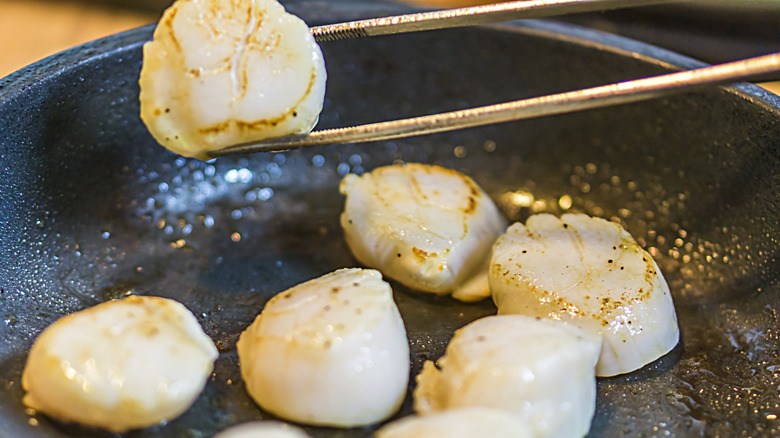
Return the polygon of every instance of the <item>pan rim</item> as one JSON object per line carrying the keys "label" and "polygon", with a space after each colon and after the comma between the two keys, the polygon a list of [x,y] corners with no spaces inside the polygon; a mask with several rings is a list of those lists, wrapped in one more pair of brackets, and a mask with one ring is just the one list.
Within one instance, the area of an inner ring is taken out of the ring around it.
{"label": "pan rim", "polygon": [[[629,57],[668,70],[692,69],[709,65],[694,58],[657,46],[637,40],[572,24],[543,19],[530,19],[483,26],[501,31],[518,32],[591,48],[625,57]],[[28,65],[0,79],[0,114],[5,103],[23,95],[25,90],[41,82],[52,80],[67,70],[76,68],[80,65],[117,53],[135,49],[151,39],[156,23],[147,25],[114,34],[79,45],[54,54]],[[746,100],[780,116],[780,96],[752,83],[743,82],[719,87],[734,95]],[[400,12],[407,12],[413,8],[396,5]],[[332,4],[337,7],[352,1],[346,1]]]}

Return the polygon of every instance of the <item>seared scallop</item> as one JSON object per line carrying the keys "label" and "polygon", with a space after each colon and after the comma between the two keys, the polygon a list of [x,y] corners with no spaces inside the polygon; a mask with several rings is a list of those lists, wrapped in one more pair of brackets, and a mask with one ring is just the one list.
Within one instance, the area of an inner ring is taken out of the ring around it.
{"label": "seared scallop", "polygon": [[569,322],[603,338],[602,349],[596,371],[599,376],[610,376],[630,372],[668,353],[678,343],[679,333],[674,306],[668,285],[653,258],[638,245],[628,232],[615,223],[581,214],[566,214],[560,218],[547,214],[531,216],[525,225],[519,223],[513,224],[494,246],[490,272],[490,286],[499,314],[524,314]]}
{"label": "seared scallop", "polygon": [[153,40],[144,45],[143,62],[139,83],[140,87],[141,117],[155,139],[169,150],[184,156],[206,158],[206,153],[240,143],[310,131],[317,122],[323,103],[326,78],[326,71],[321,51],[304,22],[286,11],[276,0],[177,0],[163,15],[154,32]]}
{"label": "seared scallop", "polygon": [[467,407],[481,407],[506,411],[530,427],[535,437],[568,437],[583,436],[588,432],[595,409],[596,395],[595,367],[600,347],[600,339],[576,327],[559,322],[520,315],[502,315],[482,318],[458,330],[447,347],[445,355],[435,363],[427,361],[417,379],[417,387],[414,392],[414,410],[421,415]]}
{"label": "seared scallop", "polygon": [[22,384],[26,394],[23,399],[24,405],[60,420],[98,427],[119,433],[132,429],[147,427],[175,418],[187,410],[203,389],[218,354],[214,344],[203,331],[193,314],[177,301],[155,297],[132,296],[125,299],[107,302],[60,318],[39,335],[31,348],[22,377]]}
{"label": "seared scallop", "polygon": [[384,420],[397,411],[406,394],[410,364],[409,348],[404,325],[393,299],[390,285],[382,280],[381,274],[374,270],[342,269],[296,286],[273,297],[252,324],[241,334],[237,344],[241,373],[250,396],[265,410],[285,419],[305,424],[350,427],[367,425]]}
{"label": "seared scallop", "polygon": [[341,220],[347,243],[355,257],[366,266],[379,270],[385,275],[413,289],[441,294],[452,294],[456,298],[466,301],[474,301],[488,296],[487,271],[491,246],[506,227],[505,221],[488,195],[470,178],[458,172],[438,166],[411,163],[378,168],[361,176],[349,174],[341,182],[341,192],[347,196]]}
{"label": "seared scallop", "polygon": [[299,428],[285,423],[274,421],[255,421],[237,425],[227,429],[214,436],[214,438],[307,438],[310,436],[306,432]]}
{"label": "seared scallop", "polygon": [[385,425],[375,433],[375,438],[471,438],[479,436],[509,438],[535,438],[529,426],[511,413],[503,410],[478,407],[469,407],[436,412],[422,416],[408,416]]}

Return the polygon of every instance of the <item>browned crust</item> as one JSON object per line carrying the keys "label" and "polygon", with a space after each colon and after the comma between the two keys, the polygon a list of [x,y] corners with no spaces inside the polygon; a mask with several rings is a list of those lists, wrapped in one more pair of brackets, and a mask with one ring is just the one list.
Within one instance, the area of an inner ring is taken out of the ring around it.
{"label": "browned crust", "polygon": [[306,91],[299,100],[284,113],[274,118],[257,120],[255,121],[229,120],[197,130],[201,134],[216,134],[235,128],[244,131],[251,131],[260,129],[264,127],[276,126],[291,117],[294,117],[298,114],[296,109],[310,94],[314,85],[316,76],[315,67],[312,67],[309,82]]}

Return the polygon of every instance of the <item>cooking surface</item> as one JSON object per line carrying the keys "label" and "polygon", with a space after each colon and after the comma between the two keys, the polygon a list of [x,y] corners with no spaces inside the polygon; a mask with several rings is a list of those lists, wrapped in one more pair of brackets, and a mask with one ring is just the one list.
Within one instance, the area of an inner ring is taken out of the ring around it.
{"label": "cooking surface", "polygon": [[[97,55],[77,64],[67,55],[32,73],[29,84],[0,81],[0,193],[0,436],[111,436],[103,432],[60,423],[23,410],[19,381],[27,350],[38,332],[58,317],[104,300],[135,293],[173,297],[189,307],[222,350],[213,377],[192,409],[166,426],[134,432],[128,436],[208,436],[234,423],[268,417],[247,398],[238,372],[234,341],[272,295],[292,285],[355,262],[344,243],[338,220],[343,201],[337,190],[339,178],[399,160],[435,163],[467,172],[497,200],[509,218],[522,220],[534,212],[578,211],[618,220],[652,253],[669,281],[680,321],[682,341],[671,353],[636,373],[599,380],[597,410],[590,435],[755,435],[778,433],[780,408],[777,305],[780,279],[777,263],[780,111],[744,94],[715,90],[639,104],[399,141],[220,159],[212,163],[176,157],[156,145],[138,119],[137,86],[141,43],[150,36],[151,27],[91,48]],[[607,42],[691,66],[690,61],[624,41],[538,21],[514,28],[470,29],[323,44],[330,75],[322,127],[382,120],[553,92],[665,71],[665,65],[603,46]],[[393,283],[410,339],[414,375],[424,360],[439,357],[454,329],[496,310],[488,300],[470,306],[448,298],[418,293]],[[315,2],[292,9],[316,23],[396,11],[397,6],[364,5],[359,8]],[[318,436],[366,436],[370,430],[308,429]],[[408,398],[399,416],[411,412]]]}

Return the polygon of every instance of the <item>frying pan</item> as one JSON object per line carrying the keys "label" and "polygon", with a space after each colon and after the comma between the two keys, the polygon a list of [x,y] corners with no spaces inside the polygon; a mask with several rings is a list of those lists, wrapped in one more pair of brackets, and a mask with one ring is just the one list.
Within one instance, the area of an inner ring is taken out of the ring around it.
{"label": "frying pan", "polygon": [[[58,422],[24,410],[20,380],[26,354],[37,333],[59,317],[106,300],[133,294],[172,297],[192,310],[222,352],[203,394],[186,414],[162,426],[131,432],[127,436],[208,436],[236,423],[269,417],[247,397],[238,370],[235,340],[271,296],[286,288],[341,267],[356,266],[337,222],[343,203],[337,188],[340,177],[399,161],[436,163],[468,173],[491,194],[511,220],[523,220],[535,212],[582,212],[619,221],[653,254],[671,285],[682,333],[680,344],[666,356],[634,373],[598,380],[598,404],[590,436],[766,435],[779,433],[780,406],[777,310],[779,287],[780,98],[751,85],[712,89],[643,103],[397,141],[228,158],[205,162],[177,157],[155,144],[138,117],[138,83],[142,43],[150,38],[153,27],[144,27],[62,52],[0,80],[0,437],[109,436],[107,432]],[[531,21],[520,23],[322,44],[330,76],[321,128],[431,113],[568,90],[700,65],[696,61],[644,44],[568,25]],[[489,300],[470,305],[392,285],[409,334],[413,376],[425,360],[440,357],[454,329],[496,310]],[[312,25],[407,11],[391,3],[299,1],[286,6]],[[368,436],[373,429],[307,428],[315,436]],[[520,190],[534,202],[513,203],[503,194]],[[412,412],[409,397],[398,416]]]}

